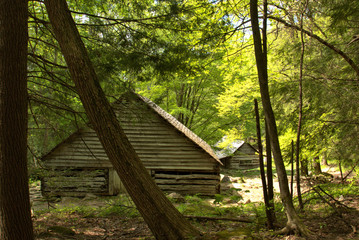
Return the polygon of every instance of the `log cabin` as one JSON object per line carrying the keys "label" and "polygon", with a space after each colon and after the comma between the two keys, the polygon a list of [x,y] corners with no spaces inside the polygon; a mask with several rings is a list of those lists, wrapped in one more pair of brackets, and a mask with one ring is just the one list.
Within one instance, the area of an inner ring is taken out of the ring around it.
{"label": "log cabin", "polygon": [[[222,164],[210,146],[172,116],[150,100],[133,92],[128,92],[113,103],[114,110],[127,137],[144,165],[160,188],[166,192],[175,192],[183,194],[192,194],[213,195],[220,192],[220,168]],[[119,177],[109,160],[95,132],[89,125],[78,130],[41,158],[47,170],[42,180],[42,191],[43,195],[67,196],[84,196],[88,193],[99,195],[115,195],[124,190]]]}
{"label": "log cabin", "polygon": [[259,167],[259,158],[258,151],[250,144],[244,141],[240,140],[235,140],[237,141],[232,142],[229,146],[216,152],[218,157],[223,164],[223,167],[229,169],[248,169],[255,168]]}

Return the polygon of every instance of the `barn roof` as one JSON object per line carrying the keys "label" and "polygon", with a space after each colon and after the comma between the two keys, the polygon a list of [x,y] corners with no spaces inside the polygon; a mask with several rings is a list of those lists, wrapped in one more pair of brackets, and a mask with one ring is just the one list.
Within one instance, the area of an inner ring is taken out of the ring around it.
{"label": "barn roof", "polygon": [[222,165],[223,165],[216,154],[208,143],[206,142],[185,126],[185,125],[178,121],[175,117],[168,113],[156,104],[149,99],[136,93],[133,94],[136,96],[150,107],[158,114],[169,123],[188,138],[193,141],[193,142],[204,150],[212,157],[218,162]]}
{"label": "barn roof", "polygon": [[[189,139],[198,146],[202,149],[220,164],[223,165],[211,147],[203,140],[175,118],[149,99],[138,94],[133,92],[130,92],[126,93],[136,97],[147,105],[152,109],[160,116],[170,124],[176,129],[182,133]],[[79,129],[63,141],[56,146],[49,152],[41,158],[44,159],[58,148],[63,144],[70,141],[73,138],[80,134],[81,129]],[[124,94],[119,100],[114,103],[115,104],[120,102],[126,94]]]}

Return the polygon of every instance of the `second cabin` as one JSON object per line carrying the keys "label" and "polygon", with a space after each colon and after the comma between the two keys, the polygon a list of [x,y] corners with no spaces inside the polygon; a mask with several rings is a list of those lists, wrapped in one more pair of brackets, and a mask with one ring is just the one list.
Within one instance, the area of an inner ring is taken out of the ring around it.
{"label": "second cabin", "polygon": [[248,169],[255,168],[259,167],[259,158],[258,151],[250,144],[244,141],[240,140],[236,140],[231,143],[225,148],[217,151],[217,155],[221,161],[224,165],[224,168],[231,169]]}
{"label": "second cabin", "polygon": [[[165,192],[176,192],[184,194],[194,194],[213,195],[220,192],[220,177],[219,172],[221,163],[209,145],[169,114],[148,99],[129,91],[112,105],[124,131],[139,157],[159,187]],[[78,130],[48,153],[42,159],[48,171],[42,180],[42,191],[44,195],[75,196],[84,196],[88,193],[99,195],[114,195],[124,190],[118,175],[109,160],[94,130],[89,126]]]}

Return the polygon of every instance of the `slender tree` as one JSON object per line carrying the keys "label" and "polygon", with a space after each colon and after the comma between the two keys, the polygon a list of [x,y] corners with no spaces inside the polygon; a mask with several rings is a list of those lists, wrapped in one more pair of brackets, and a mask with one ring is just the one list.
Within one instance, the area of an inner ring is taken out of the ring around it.
{"label": "slender tree", "polygon": [[257,99],[254,100],[255,109],[256,123],[257,134],[257,138],[259,157],[259,161],[261,178],[262,184],[263,194],[266,212],[267,218],[267,223],[269,228],[272,229],[274,228],[273,223],[273,219],[271,215],[272,213],[270,210],[267,187],[266,180],[264,165],[263,154],[263,148],[261,140],[260,120],[259,116],[258,103]]}
{"label": "slender tree", "polygon": [[265,66],[266,52],[263,52],[258,20],[258,0],[250,0],[250,12],[254,45],[259,84],[263,108],[268,126],[268,132],[270,137],[273,154],[278,176],[281,197],[287,216],[287,226],[279,233],[288,233],[295,232],[306,236],[310,235],[305,226],[302,224],[294,208],[289,189],[287,176],[279,144],[278,135],[274,113],[271,104],[268,87],[267,70]]}
{"label": "slender tree", "polygon": [[267,122],[265,119],[265,128],[266,140],[265,138],[266,144],[266,151],[267,169],[267,173],[268,193],[268,197],[271,214],[272,218],[272,222],[276,222],[275,210],[274,205],[274,195],[273,178],[272,159],[272,154],[271,149],[270,140],[268,132]]}
{"label": "slender tree", "polygon": [[290,161],[291,169],[291,174],[290,189],[291,196],[293,199],[293,192],[294,176],[294,156],[293,158],[294,152],[294,143],[292,139],[291,144],[291,157]]}
{"label": "slender tree", "polygon": [[123,131],[104,93],[99,84],[97,76],[91,62],[69,10],[65,0],[47,0],[45,3],[48,13],[55,35],[65,59],[79,95],[89,119],[101,142],[110,160],[120,177],[133,201],[154,235],[158,239],[181,239],[198,236],[200,233],[180,214],[154,182],[138,157]]}
{"label": "slender tree", "polygon": [[29,195],[27,167],[27,50],[28,32],[27,27],[28,1],[19,0],[9,1],[1,0],[0,3],[0,240],[22,240],[33,239],[33,231],[31,217]]}
{"label": "slender tree", "polygon": [[299,93],[298,120],[297,130],[296,149],[296,174],[297,192],[299,205],[299,209],[302,210],[303,208],[303,203],[301,194],[300,177],[300,169],[299,171],[300,165],[300,139],[302,127],[303,113],[303,66],[304,62],[305,46],[304,38],[303,25],[303,18],[304,12],[307,6],[308,2],[307,1],[305,5],[303,8],[300,18],[300,29],[301,51],[300,59],[299,80],[299,84],[298,89]]}

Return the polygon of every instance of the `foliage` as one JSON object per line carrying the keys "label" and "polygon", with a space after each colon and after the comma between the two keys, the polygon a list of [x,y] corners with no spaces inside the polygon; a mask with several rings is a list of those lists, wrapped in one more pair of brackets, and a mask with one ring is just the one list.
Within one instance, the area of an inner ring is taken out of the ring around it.
{"label": "foliage", "polygon": [[[253,100],[260,99],[255,67],[251,32],[249,32],[248,1],[138,1],[126,0],[119,3],[112,1],[70,1],[71,10],[102,85],[110,101],[115,101],[124,91],[131,89],[149,98],[173,115],[203,139],[213,145],[225,135],[229,139],[256,139]],[[353,166],[359,156],[358,123],[359,89],[355,72],[343,57],[322,42],[329,43],[344,53],[356,64],[359,60],[356,22],[359,4],[348,0],[324,1],[271,1],[269,8],[268,37],[268,57],[269,89],[278,127],[280,142],[285,160],[289,162],[291,151],[291,142],[296,137],[298,118],[298,83],[301,46],[299,20],[303,21],[303,30],[315,35],[323,41],[304,33],[303,120],[301,139],[301,159],[311,160],[316,157],[327,156],[328,160],[339,160],[343,166]],[[30,1],[28,74],[29,114],[28,142],[31,171],[41,166],[41,157],[75,130],[87,124],[87,118],[69,76],[65,63],[53,34],[42,1]]]}
{"label": "foliage", "polygon": [[[352,159],[357,159],[357,138],[354,139],[352,134],[357,134],[357,114],[353,114],[357,107],[357,86],[355,73],[347,63],[342,60],[341,56],[312,37],[305,36],[305,45],[303,85],[303,113],[304,117],[301,140],[301,158],[310,159],[326,154],[330,159],[341,158],[348,164],[352,164]],[[272,73],[271,90],[274,106],[278,121],[278,126],[281,136],[281,143],[286,157],[289,161],[290,143],[296,133],[298,109],[298,83],[300,52],[300,31],[273,24],[273,32],[277,35],[271,46],[270,62],[276,65],[270,67]],[[273,4],[277,16],[293,26],[300,24],[294,19],[298,19],[303,11],[303,29],[308,30],[342,50],[355,62],[357,62],[357,56],[352,54],[352,50],[358,46],[355,45],[345,47],[354,34],[348,21],[354,14],[341,16],[348,23],[344,26],[337,13],[349,8],[356,7],[347,1],[335,1],[334,5],[326,1],[307,1],[307,5],[293,3],[289,1],[284,1],[282,6]]]}
{"label": "foliage", "polygon": [[115,216],[140,217],[140,213],[138,211],[135,207],[135,206],[129,198],[128,196],[121,196],[121,197],[114,200],[110,199],[104,207],[100,208],[97,214],[97,215],[103,217],[116,215]]}

